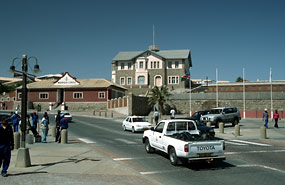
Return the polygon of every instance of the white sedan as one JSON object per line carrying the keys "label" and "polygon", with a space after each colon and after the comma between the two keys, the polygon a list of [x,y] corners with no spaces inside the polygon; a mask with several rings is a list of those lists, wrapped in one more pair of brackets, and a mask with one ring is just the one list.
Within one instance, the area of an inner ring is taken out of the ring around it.
{"label": "white sedan", "polygon": [[124,131],[129,130],[131,130],[133,133],[138,131],[142,131],[146,130],[151,129],[152,125],[149,122],[145,121],[145,119],[143,117],[139,116],[128,116],[123,122],[122,126],[124,130]]}
{"label": "white sedan", "polygon": [[[63,117],[66,118],[68,121],[69,122],[73,121],[72,120],[72,115],[70,113],[66,112],[61,112],[61,117],[65,116]],[[55,115],[55,119],[56,117],[58,115]]]}

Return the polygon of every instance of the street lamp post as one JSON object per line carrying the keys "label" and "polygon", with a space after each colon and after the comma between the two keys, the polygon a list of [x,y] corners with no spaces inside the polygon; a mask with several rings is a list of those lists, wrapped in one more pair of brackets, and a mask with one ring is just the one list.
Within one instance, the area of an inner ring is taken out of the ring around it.
{"label": "street lamp post", "polygon": [[28,59],[27,55],[23,55],[22,58],[22,71],[17,71],[15,68],[14,63],[17,59],[21,59],[18,57],[14,58],[12,64],[10,68],[10,72],[14,73],[14,76],[22,76],[22,83],[23,83],[22,87],[21,108],[21,127],[22,135],[21,139],[20,148],[19,147],[16,163],[16,167],[27,167],[31,165],[30,159],[29,152],[28,148],[26,148],[26,131],[27,103],[27,78],[33,79],[36,76],[29,74],[28,73],[28,61],[31,59],[35,59],[36,63],[33,72],[37,73],[40,72],[39,66],[37,62],[37,58],[35,57],[29,57]]}

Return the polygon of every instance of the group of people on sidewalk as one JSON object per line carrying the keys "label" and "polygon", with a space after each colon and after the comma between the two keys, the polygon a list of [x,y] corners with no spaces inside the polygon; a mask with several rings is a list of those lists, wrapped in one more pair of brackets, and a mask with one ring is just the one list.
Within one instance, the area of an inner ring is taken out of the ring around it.
{"label": "group of people on sidewalk", "polygon": [[[2,167],[1,175],[4,177],[7,177],[7,171],[9,167],[11,158],[11,152],[14,148],[14,132],[18,132],[19,130],[19,125],[21,125],[21,119],[16,110],[11,117],[11,119],[13,127],[12,126],[8,124],[8,120],[2,120],[0,126],[0,168]],[[68,120],[61,114],[61,110],[57,112],[56,121],[56,137],[55,142],[59,142],[60,144],[61,138],[61,131],[65,129],[68,129]],[[31,113],[33,114],[27,115],[26,120],[26,129],[27,133],[31,130],[35,138],[39,136],[39,134],[37,130],[37,125],[39,121],[39,117],[36,112]],[[46,111],[40,121],[40,127],[42,131],[43,134],[41,140],[42,143],[47,143],[46,140],[49,128],[49,117]],[[32,119],[32,124],[31,126],[30,120],[30,116]]]}
{"label": "group of people on sidewalk", "polygon": [[[268,109],[264,109],[263,115],[263,119],[265,128],[269,128],[268,126],[269,114],[267,110]],[[279,128],[278,125],[278,120],[281,120],[280,116],[277,110],[275,110],[275,113],[274,111],[273,116],[274,117],[271,119],[275,121],[274,126],[275,128]]]}

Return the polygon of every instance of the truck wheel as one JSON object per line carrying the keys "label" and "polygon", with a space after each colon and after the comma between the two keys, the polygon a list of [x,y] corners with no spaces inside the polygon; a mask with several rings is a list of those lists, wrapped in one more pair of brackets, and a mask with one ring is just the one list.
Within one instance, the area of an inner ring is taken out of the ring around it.
{"label": "truck wheel", "polygon": [[132,128],[132,132],[135,133],[135,130],[133,126]]}
{"label": "truck wheel", "polygon": [[239,122],[237,118],[235,118],[232,124],[232,126],[234,126],[238,124]]}
{"label": "truck wheel", "polygon": [[177,166],[178,164],[179,159],[178,158],[176,154],[176,152],[174,148],[170,148],[169,152],[169,156],[170,162],[172,165]]}
{"label": "truck wheel", "polygon": [[149,142],[149,139],[146,139],[145,142],[145,149],[147,153],[154,153],[154,151],[155,151],[153,147],[152,148]]}
{"label": "truck wheel", "polygon": [[123,129],[125,132],[126,130],[126,126],[124,124]]}

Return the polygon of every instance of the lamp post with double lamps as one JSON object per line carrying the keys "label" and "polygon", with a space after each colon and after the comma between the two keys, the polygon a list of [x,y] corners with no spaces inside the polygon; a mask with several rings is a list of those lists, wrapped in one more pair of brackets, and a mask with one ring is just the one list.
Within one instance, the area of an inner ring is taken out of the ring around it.
{"label": "lamp post with double lamps", "polygon": [[28,61],[30,61],[30,59],[34,59],[35,61],[34,69],[32,70],[35,74],[36,73],[40,72],[39,66],[37,62],[37,58],[33,56],[32,56],[28,58],[27,55],[23,55],[22,58],[22,71],[20,71],[16,70],[16,68],[14,64],[17,59],[20,59],[20,57],[17,57],[13,59],[12,64],[10,68],[10,72],[14,74],[14,76],[22,76],[22,87],[21,108],[21,129],[22,133],[20,145],[18,152],[16,163],[16,167],[27,167],[31,165],[30,159],[29,152],[28,148],[26,148],[26,131],[27,103],[27,78],[32,79],[36,78],[35,77],[35,76],[28,73]]}

